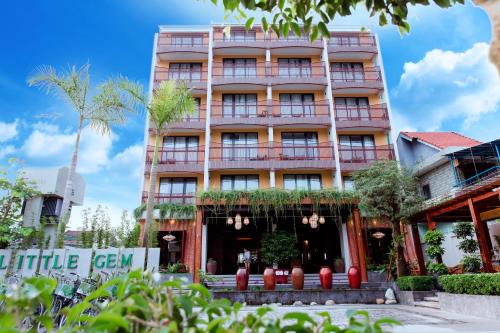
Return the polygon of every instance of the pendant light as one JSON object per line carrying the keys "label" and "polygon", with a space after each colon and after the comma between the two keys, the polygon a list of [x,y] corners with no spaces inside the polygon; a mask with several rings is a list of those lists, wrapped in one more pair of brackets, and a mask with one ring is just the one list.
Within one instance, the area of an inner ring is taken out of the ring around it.
{"label": "pendant light", "polygon": [[325,222],[326,222],[324,217],[322,216],[320,216],[319,219],[319,223],[321,224],[325,224]]}
{"label": "pendant light", "polygon": [[239,222],[237,220],[235,223],[235,228],[236,230],[240,230],[242,227],[241,218]]}
{"label": "pendant light", "polygon": [[250,223],[250,221],[248,217],[245,217],[243,221],[244,225],[249,225]]}
{"label": "pendant light", "polygon": [[233,223],[233,218],[232,217],[228,217],[227,222],[228,225],[232,225]]}
{"label": "pendant light", "polygon": [[238,222],[241,226],[242,219],[240,214],[238,214],[240,213],[236,214],[235,219],[234,219],[237,224]]}
{"label": "pendant light", "polygon": [[307,217],[305,215],[302,220],[303,225],[304,224],[308,224],[308,222],[309,222]]}

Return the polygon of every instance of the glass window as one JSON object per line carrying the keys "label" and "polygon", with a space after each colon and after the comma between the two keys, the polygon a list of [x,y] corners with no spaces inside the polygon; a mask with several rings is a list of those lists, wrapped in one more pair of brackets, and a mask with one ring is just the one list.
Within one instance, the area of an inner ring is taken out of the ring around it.
{"label": "glass window", "polygon": [[294,190],[298,189],[307,190],[321,190],[322,186],[321,179],[321,175],[311,174],[312,175],[293,174],[284,175],[284,190]]}
{"label": "glass window", "polygon": [[225,191],[236,190],[254,190],[258,189],[259,185],[259,175],[225,175],[221,177],[221,189]]}
{"label": "glass window", "polygon": [[317,135],[317,133],[313,132],[291,132],[287,133],[282,133],[282,159],[319,159],[319,145]]}
{"label": "glass window", "polygon": [[165,162],[178,163],[197,162],[198,158],[199,137],[173,136],[169,136],[164,138],[163,145],[164,150],[160,153],[159,160]]}
{"label": "glass window", "polygon": [[222,160],[249,160],[257,158],[258,150],[258,138],[257,133],[222,133]]}
{"label": "glass window", "polygon": [[342,135],[339,136],[340,148],[340,154],[341,160],[345,160],[368,161],[376,159],[376,155],[374,139],[373,135]]}
{"label": "glass window", "polygon": [[343,182],[344,190],[349,191],[354,190],[354,179],[350,176],[344,176],[343,178]]}
{"label": "glass window", "polygon": [[184,203],[194,203],[194,198],[196,190],[196,178],[160,178],[160,182],[159,191],[160,196],[159,201],[161,202]]}
{"label": "glass window", "polygon": [[311,77],[311,59],[307,58],[278,58],[278,67],[279,75],[285,77]]}
{"label": "glass window", "polygon": [[201,76],[202,64],[200,63],[170,63],[169,68],[169,79],[180,80],[197,81],[201,80],[202,74]]}
{"label": "glass window", "polygon": [[247,117],[256,116],[257,112],[257,94],[223,94],[223,117]]}
{"label": "glass window", "polygon": [[256,77],[256,59],[243,58],[241,59],[223,59],[223,68],[224,76],[229,77]]}
{"label": "glass window", "polygon": [[182,47],[186,47],[190,46],[193,47],[197,47],[202,46],[203,42],[203,36],[199,35],[200,36],[178,35],[173,35],[171,38],[171,44],[174,46]]}
{"label": "glass window", "polygon": [[331,64],[331,76],[334,81],[363,81],[364,77],[363,64],[361,63],[336,62],[335,62]]}
{"label": "glass window", "polygon": [[335,97],[334,101],[335,105],[336,117],[342,119],[365,119],[370,117],[369,112],[369,103],[367,97]]}
{"label": "glass window", "polygon": [[230,36],[228,39],[225,33],[223,39],[226,40],[238,42],[252,41],[256,41],[256,33],[255,31],[237,30],[231,30],[230,32]]}
{"label": "glass window", "polygon": [[280,112],[282,116],[293,116],[297,117],[304,116],[310,116],[315,114],[314,103],[314,94],[303,94],[295,93],[293,94],[279,94],[280,104]]}

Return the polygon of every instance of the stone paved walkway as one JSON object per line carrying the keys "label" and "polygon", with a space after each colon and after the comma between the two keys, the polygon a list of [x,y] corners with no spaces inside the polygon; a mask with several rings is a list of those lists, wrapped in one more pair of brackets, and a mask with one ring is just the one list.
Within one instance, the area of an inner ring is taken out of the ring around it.
{"label": "stone paved walkway", "polygon": [[[500,333],[500,321],[495,321],[476,317],[460,315],[432,309],[420,308],[402,305],[342,305],[326,306],[317,305],[313,306],[276,306],[276,315],[282,315],[288,312],[297,311],[306,312],[313,315],[318,312],[326,311],[330,312],[335,323],[342,326],[346,324],[345,314],[348,309],[360,309],[367,310],[370,314],[371,318],[376,319],[384,317],[390,317],[401,322],[404,326],[394,328],[392,332],[399,333],[429,333],[474,332],[496,332]],[[248,306],[242,309],[243,312],[254,311],[258,307]]]}

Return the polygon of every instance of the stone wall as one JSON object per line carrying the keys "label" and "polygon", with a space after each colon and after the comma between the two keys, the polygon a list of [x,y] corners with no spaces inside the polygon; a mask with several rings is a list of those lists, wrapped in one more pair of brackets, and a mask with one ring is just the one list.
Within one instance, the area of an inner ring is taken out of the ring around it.
{"label": "stone wall", "polygon": [[438,292],[438,296],[441,310],[460,314],[469,315],[487,318],[496,320],[500,320],[500,296],[471,295],[461,294],[457,294]]}
{"label": "stone wall", "polygon": [[449,163],[445,163],[423,175],[419,178],[420,188],[427,184],[429,185],[431,194],[431,198],[435,198],[443,195],[447,195],[453,188],[455,181],[453,171]]}

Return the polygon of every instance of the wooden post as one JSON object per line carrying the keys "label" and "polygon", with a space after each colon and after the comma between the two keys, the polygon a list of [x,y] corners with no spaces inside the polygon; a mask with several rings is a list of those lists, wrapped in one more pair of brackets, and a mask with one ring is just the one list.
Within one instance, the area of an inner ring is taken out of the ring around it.
{"label": "wooden post", "polygon": [[359,267],[359,257],[358,248],[356,240],[356,233],[354,229],[354,224],[353,220],[348,220],[346,223],[346,229],[348,238],[348,242],[349,252],[351,259],[351,265]]}
{"label": "wooden post", "polygon": [[195,228],[195,252],[193,272],[193,280],[196,284],[200,282],[199,276],[199,272],[201,269],[201,256],[202,248],[201,250],[202,242],[202,223],[203,215],[201,210],[197,209],[196,213]]}
{"label": "wooden post", "polygon": [[426,275],[426,271],[424,258],[422,248],[420,237],[418,230],[418,227],[416,222],[412,223],[411,224],[411,229],[413,244],[415,252],[417,259],[419,270],[419,275]]}
{"label": "wooden post", "polygon": [[361,282],[368,282],[367,272],[366,265],[366,253],[364,244],[362,236],[362,230],[360,221],[359,208],[354,208],[353,212],[354,230],[355,228],[356,240],[358,249],[359,257],[359,263],[361,274]]}
{"label": "wooden post", "polygon": [[478,211],[471,198],[467,200],[470,212],[474,225],[479,247],[485,273],[486,272],[494,272],[491,259],[491,249],[489,246],[488,238],[490,237],[489,232],[487,226],[485,222],[481,220],[480,215]]}

